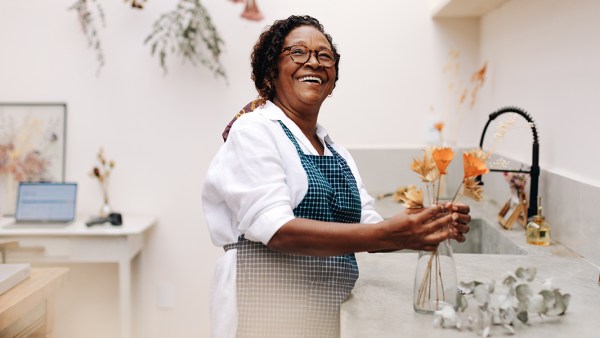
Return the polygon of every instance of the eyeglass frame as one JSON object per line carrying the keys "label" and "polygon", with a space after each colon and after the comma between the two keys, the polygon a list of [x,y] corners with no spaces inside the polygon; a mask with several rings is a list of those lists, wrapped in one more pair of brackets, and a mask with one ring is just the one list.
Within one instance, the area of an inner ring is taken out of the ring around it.
{"label": "eyeglass frame", "polygon": [[[295,63],[304,65],[305,64],[311,59],[313,52],[314,52],[317,62],[322,66],[326,68],[330,68],[335,66],[336,65],[338,61],[334,51],[330,49],[325,48],[320,50],[316,50],[308,48],[307,46],[301,45],[289,45],[291,46],[284,47],[281,52],[282,55],[286,51],[290,52],[287,54],[289,55],[291,60]],[[307,60],[303,62],[299,62],[295,60],[292,56],[291,51],[292,48],[297,46],[306,48],[308,51],[308,56]],[[330,66],[326,66],[321,63],[318,57],[319,53],[323,51],[330,51],[333,58],[333,64]]]}

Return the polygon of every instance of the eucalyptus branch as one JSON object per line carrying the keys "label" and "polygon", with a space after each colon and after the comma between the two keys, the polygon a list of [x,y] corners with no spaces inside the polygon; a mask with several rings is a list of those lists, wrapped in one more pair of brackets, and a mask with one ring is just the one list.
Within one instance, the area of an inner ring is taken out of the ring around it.
{"label": "eucalyptus branch", "polygon": [[153,25],[152,33],[146,37],[144,44],[150,44],[151,55],[158,54],[160,64],[166,74],[167,70],[166,61],[168,54],[178,54],[184,61],[188,61],[195,65],[199,62],[214,72],[215,76],[227,77],[219,59],[224,42],[219,35],[208,13],[199,0],[180,0],[173,11],[161,15]]}
{"label": "eucalyptus branch", "polygon": [[[80,24],[88,42],[88,46],[95,49],[96,57],[98,64],[97,75],[99,75],[101,69],[105,64],[105,58],[98,32],[96,18],[97,16],[103,28],[105,25],[105,19],[104,12],[100,4],[97,0],[77,0],[72,6],[67,9],[74,10],[77,12]],[[90,9],[89,5],[91,2],[95,5]],[[94,8],[96,13],[93,12]]]}

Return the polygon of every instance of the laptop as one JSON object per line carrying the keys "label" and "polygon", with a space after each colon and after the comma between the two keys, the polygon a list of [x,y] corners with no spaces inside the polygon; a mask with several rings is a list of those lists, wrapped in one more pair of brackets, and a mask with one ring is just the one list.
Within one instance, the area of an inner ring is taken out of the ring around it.
{"label": "laptop", "polygon": [[32,182],[20,182],[19,185],[15,213],[15,221],[17,224],[22,223],[45,223],[52,224],[69,223],[74,221],[76,216],[76,205],[77,183]]}

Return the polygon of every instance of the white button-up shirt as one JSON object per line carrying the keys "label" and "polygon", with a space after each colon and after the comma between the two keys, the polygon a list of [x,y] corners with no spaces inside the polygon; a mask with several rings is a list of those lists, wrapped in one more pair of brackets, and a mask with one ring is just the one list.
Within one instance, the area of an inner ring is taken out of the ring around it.
{"label": "white button-up shirt", "polygon": [[[294,218],[293,209],[303,200],[308,188],[307,176],[294,145],[289,139],[279,124],[280,120],[290,130],[305,154],[318,155],[316,150],[294,122],[287,117],[278,107],[268,100],[265,105],[247,114],[242,115],[232,126],[227,141],[219,150],[209,168],[203,188],[202,197],[204,211],[212,241],[217,246],[221,247],[227,244],[236,242],[241,233],[249,240],[260,242],[266,245],[279,228]],[[235,338],[237,326],[236,291],[236,250],[232,249],[226,252],[217,262],[211,286],[211,336],[215,338]],[[317,124],[317,135],[322,143],[327,142],[346,160],[354,176],[360,193],[362,208],[361,223],[376,223],[383,219],[374,209],[374,201],[366,192],[355,163],[348,151],[331,140],[323,127]],[[325,147],[325,156],[332,156],[331,152]]]}

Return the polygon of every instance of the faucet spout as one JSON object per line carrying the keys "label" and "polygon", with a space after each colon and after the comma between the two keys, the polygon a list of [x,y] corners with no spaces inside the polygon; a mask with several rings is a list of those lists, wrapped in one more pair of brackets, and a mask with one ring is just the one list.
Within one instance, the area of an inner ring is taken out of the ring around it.
{"label": "faucet spout", "polygon": [[[483,130],[479,145],[481,149],[483,146],[484,138],[489,124],[499,116],[506,113],[515,113],[526,119],[530,124],[533,135],[532,156],[532,163],[529,171],[521,170],[491,169],[489,171],[498,172],[512,172],[525,173],[529,174],[531,179],[530,183],[529,206],[527,212],[528,219],[534,216],[537,211],[537,204],[539,177],[540,173],[539,160],[539,143],[537,129],[534,121],[532,117],[522,109],[515,107],[504,107],[490,114],[487,122]],[[480,175],[476,179],[481,185],[483,183]]]}

